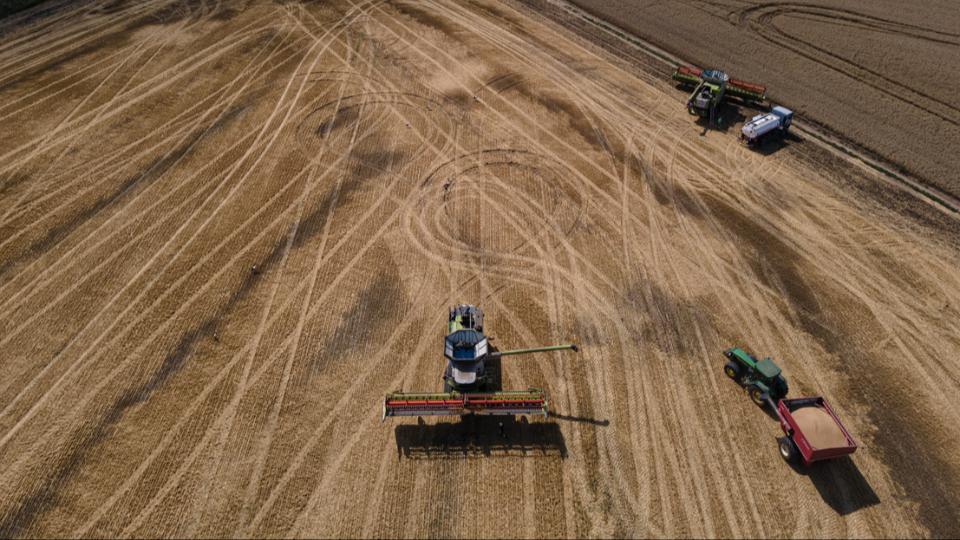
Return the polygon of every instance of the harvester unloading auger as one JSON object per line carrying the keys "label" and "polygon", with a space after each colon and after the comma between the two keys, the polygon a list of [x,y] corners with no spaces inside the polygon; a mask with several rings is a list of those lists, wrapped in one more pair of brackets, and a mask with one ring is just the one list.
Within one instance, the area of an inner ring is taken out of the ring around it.
{"label": "harvester unloading auger", "polygon": [[721,102],[728,96],[736,97],[747,103],[756,103],[763,102],[766,98],[766,87],[761,85],[730,78],[725,72],[716,69],[704,70],[695,67],[679,66],[673,74],[672,78],[683,85],[694,88],[687,102],[687,107],[690,114],[709,119],[710,125],[716,125],[718,120],[717,110]]}
{"label": "harvester unloading auger", "polygon": [[443,373],[444,387],[443,392],[429,393],[415,393],[395,392],[386,395],[383,404],[383,418],[390,416],[460,416],[469,414],[488,415],[547,415],[548,405],[546,393],[542,389],[532,388],[526,390],[502,391],[487,369],[487,361],[505,356],[562,350],[578,350],[576,345],[570,344],[503,351],[490,351],[487,337],[483,333],[483,313],[477,306],[460,304],[450,309],[444,355],[448,363]]}

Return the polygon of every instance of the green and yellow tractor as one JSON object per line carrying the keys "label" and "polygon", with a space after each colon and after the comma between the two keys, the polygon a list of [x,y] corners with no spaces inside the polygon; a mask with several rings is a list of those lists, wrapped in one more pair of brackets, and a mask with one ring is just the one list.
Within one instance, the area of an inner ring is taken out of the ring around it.
{"label": "green and yellow tractor", "polygon": [[757,405],[762,407],[770,402],[775,403],[786,396],[788,392],[788,385],[779,367],[770,357],[759,360],[746,351],[736,347],[724,351],[724,355],[728,360],[724,368],[724,373],[747,390],[750,397]]}

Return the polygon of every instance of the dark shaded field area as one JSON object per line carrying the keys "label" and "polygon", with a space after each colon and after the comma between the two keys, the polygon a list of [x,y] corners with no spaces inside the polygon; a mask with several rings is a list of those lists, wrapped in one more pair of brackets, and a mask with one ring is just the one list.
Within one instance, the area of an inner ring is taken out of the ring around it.
{"label": "dark shaded field area", "polygon": [[45,0],[0,0],[0,18],[8,16],[20,11],[36,5]]}

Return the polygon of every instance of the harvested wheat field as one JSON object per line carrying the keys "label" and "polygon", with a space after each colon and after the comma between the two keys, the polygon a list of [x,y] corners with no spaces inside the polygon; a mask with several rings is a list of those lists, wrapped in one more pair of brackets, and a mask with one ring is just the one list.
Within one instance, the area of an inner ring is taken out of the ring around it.
{"label": "harvested wheat field", "polygon": [[842,136],[898,169],[923,178],[930,186],[954,197],[960,196],[960,153],[942,151],[960,144],[960,104],[956,95],[960,84],[960,10],[954,0],[929,0],[922,2],[903,2],[896,0],[816,0],[802,1],[686,0],[667,2],[644,2],[628,0],[573,0],[576,4],[694,63],[724,68],[736,76],[770,85],[770,97],[801,112],[806,120]]}
{"label": "harvested wheat field", "polygon": [[[60,0],[0,22],[0,525],[0,536],[608,537],[613,536],[833,537],[954,536],[960,533],[960,413],[951,399],[960,391],[960,233],[955,218],[858,164],[800,136],[773,152],[750,151],[729,131],[705,131],[689,117],[672,82],[616,55],[547,14],[520,3],[452,0],[291,2],[154,0],[137,2]],[[544,387],[551,398],[549,418],[505,422],[503,437],[484,419],[381,419],[382,396],[391,390],[440,390],[446,308],[460,301],[482,305],[494,343],[520,347],[574,340],[582,350],[503,360],[504,388]],[[737,344],[775,358],[789,379],[791,395],[824,395],[861,446],[853,456],[807,468],[787,466],[777,452],[779,426],[722,373],[724,349]]]}

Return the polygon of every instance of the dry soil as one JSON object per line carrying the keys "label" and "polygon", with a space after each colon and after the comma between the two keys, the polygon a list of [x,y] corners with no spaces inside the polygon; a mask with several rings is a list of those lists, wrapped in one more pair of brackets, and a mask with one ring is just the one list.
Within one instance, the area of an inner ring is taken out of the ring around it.
{"label": "dry soil", "polygon": [[[960,411],[953,403],[960,389],[960,251],[949,226],[933,231],[922,204],[906,215],[862,191],[891,192],[880,180],[798,138],[773,152],[750,152],[728,132],[704,132],[687,114],[671,85],[523,5],[490,1],[62,1],[0,21],[0,414],[0,537],[75,536],[541,537],[706,536],[958,536]],[[446,308],[459,301],[483,305],[487,330],[501,347],[577,341],[582,350],[503,360],[505,388],[543,387],[551,397],[550,418],[505,423],[503,438],[483,420],[380,421],[381,399],[388,390],[439,390]],[[801,471],[783,464],[777,449],[778,426],[722,373],[722,350],[734,344],[777,358],[795,395],[825,395],[862,446],[852,458]]]}

